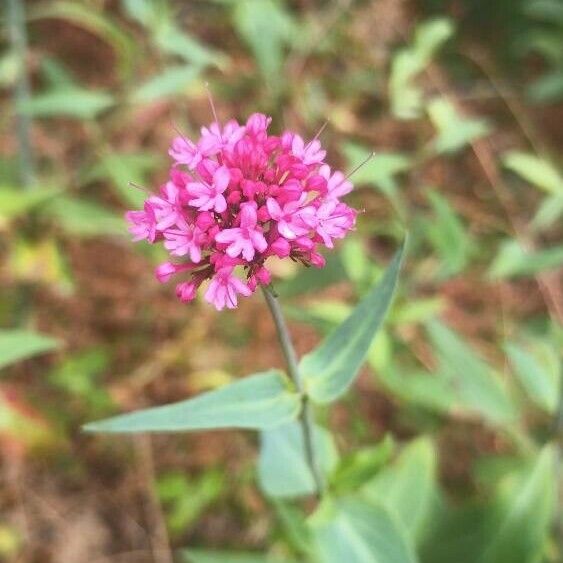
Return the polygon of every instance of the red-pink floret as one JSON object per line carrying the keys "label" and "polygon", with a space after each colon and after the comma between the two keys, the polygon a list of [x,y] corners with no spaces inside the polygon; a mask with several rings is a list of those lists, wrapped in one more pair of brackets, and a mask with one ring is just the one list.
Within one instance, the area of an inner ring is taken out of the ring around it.
{"label": "red-pink floret", "polygon": [[[214,123],[201,129],[201,138],[195,142],[180,136],[173,140],[169,153],[174,161],[168,182],[161,187],[158,195],[150,195],[141,211],[131,211],[126,214],[134,240],[146,240],[150,243],[163,242],[171,256],[186,261],[161,264],[156,271],[157,279],[164,283],[177,274],[188,278],[176,286],[176,294],[181,301],[188,302],[194,299],[201,283],[211,279],[204,298],[218,309],[237,307],[237,295],[249,296],[261,285],[268,285],[272,279],[266,263],[269,257],[288,258],[308,266],[324,267],[324,257],[318,252],[321,246],[333,248],[334,240],[343,238],[354,227],[357,212],[338,199],[352,191],[352,184],[341,171],[333,171],[324,161],[326,153],[317,138],[307,143],[297,134],[288,131],[279,136],[267,135],[271,118],[259,113],[251,115],[244,126],[232,119],[224,126]],[[245,279],[236,275],[235,271],[241,272]]]}

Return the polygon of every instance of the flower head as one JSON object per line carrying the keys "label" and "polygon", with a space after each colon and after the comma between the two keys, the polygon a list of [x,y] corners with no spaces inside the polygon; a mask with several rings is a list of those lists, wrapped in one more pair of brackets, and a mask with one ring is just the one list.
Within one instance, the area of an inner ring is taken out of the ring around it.
{"label": "flower head", "polygon": [[178,275],[188,276],[186,280],[176,284],[176,294],[181,301],[188,302],[194,299],[201,284],[210,279],[204,298],[219,310],[236,307],[238,296],[250,296],[259,285],[268,285],[272,279],[267,262],[270,257],[289,258],[307,266],[324,267],[324,258],[319,251],[320,247],[333,248],[334,240],[343,238],[354,226],[357,212],[339,199],[354,187],[343,173],[332,169],[324,161],[326,153],[317,137],[308,143],[295,133],[286,132],[279,136],[267,134],[272,118],[256,112],[242,125],[233,119],[223,126],[215,123],[201,129],[201,138],[196,142],[180,136],[173,140],[169,153],[173,160],[169,180],[156,194],[149,196],[142,211],[131,211],[126,214],[134,240],[146,240],[150,243],[162,241],[172,257],[184,260],[176,263],[166,262],[157,268],[156,277],[163,283]]}

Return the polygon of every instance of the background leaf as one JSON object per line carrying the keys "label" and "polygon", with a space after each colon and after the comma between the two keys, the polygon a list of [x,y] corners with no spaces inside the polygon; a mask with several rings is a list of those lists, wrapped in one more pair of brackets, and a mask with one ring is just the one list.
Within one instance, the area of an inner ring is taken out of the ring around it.
{"label": "background leaf", "polygon": [[429,438],[418,438],[405,447],[396,461],[390,466],[384,469],[361,489],[363,496],[374,503],[383,505],[399,519],[413,540],[419,537],[429,513],[433,494],[436,486],[436,467],[437,463],[435,447]]}
{"label": "background leaf", "polygon": [[21,360],[56,349],[60,346],[60,342],[53,338],[38,333],[21,330],[0,330],[0,369]]}
{"label": "background leaf", "polygon": [[486,363],[464,342],[452,330],[434,320],[426,325],[438,359],[438,370],[450,383],[457,392],[462,404],[474,412],[479,413],[494,424],[506,424],[514,421],[517,413],[506,386],[497,373]]}

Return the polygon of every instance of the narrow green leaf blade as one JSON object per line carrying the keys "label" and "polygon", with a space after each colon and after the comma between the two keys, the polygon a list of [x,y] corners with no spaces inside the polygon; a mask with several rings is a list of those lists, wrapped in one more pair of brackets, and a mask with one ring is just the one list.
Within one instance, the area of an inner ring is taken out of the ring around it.
{"label": "narrow green leaf blade", "polygon": [[89,432],[128,433],[147,432],[178,432],[227,428],[265,429],[272,428],[297,418],[300,408],[300,399],[298,394],[290,390],[287,378],[280,372],[272,370],[247,377],[224,387],[178,403],[146,409],[87,424],[82,428]]}
{"label": "narrow green leaf blade", "polygon": [[494,424],[506,424],[514,421],[516,417],[516,409],[508,393],[506,386],[492,367],[480,358],[456,333],[437,321],[427,323],[427,329],[436,352],[439,365],[439,371],[451,384],[456,391],[463,406],[487,419]]}
{"label": "narrow green leaf blade", "polygon": [[540,560],[543,546],[548,534],[555,506],[556,495],[554,450],[552,446],[545,446],[528,472],[516,479],[509,476],[500,486],[495,512],[488,528],[496,531],[484,554],[483,563],[533,563]]}
{"label": "narrow green leaf blade", "polygon": [[[296,497],[315,493],[315,484],[310,470],[306,462],[306,455],[301,425],[295,421],[261,433],[261,441],[260,456],[258,464],[258,475],[261,488],[267,495],[279,497]],[[338,460],[337,450],[332,437],[328,431],[318,426],[314,426],[313,439],[313,446],[318,467],[326,475],[333,470]]]}
{"label": "narrow green leaf blade", "polygon": [[553,414],[556,409],[559,396],[560,381],[561,375],[560,363],[557,353],[547,343],[539,342],[527,349],[513,342],[509,342],[506,346],[506,351],[515,373],[523,387],[527,392],[530,399],[547,412]]}
{"label": "narrow green leaf blade", "polygon": [[0,369],[16,362],[57,348],[61,343],[56,339],[33,332],[21,330],[0,330]]}
{"label": "narrow green leaf blade", "polygon": [[504,155],[503,160],[504,166],[538,188],[552,194],[563,194],[563,178],[557,169],[549,162],[534,155],[516,151],[511,151]]}
{"label": "narrow green leaf blade", "polygon": [[427,438],[419,438],[408,445],[394,463],[379,473],[363,487],[362,492],[367,499],[375,503],[382,504],[400,520],[413,540],[418,538],[423,528],[431,506],[432,497],[436,483],[436,466],[437,462],[435,447],[431,440]]}
{"label": "narrow green leaf blade", "polygon": [[325,563],[415,563],[417,559],[402,529],[385,508],[352,498],[345,498],[330,506],[323,506],[310,520],[320,562]]}
{"label": "narrow green leaf blade", "polygon": [[306,390],[314,401],[320,403],[329,403],[341,396],[351,384],[359,371],[376,333],[383,321],[392,300],[405,248],[405,242],[396,254],[380,282],[356,307],[350,316],[313,351],[303,357],[300,363],[300,368]]}

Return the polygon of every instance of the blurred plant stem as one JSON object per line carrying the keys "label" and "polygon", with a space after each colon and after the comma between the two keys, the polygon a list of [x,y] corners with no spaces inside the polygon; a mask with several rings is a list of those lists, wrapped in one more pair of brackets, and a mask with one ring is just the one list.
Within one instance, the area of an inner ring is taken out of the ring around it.
{"label": "blurred plant stem", "polygon": [[302,408],[300,416],[300,422],[302,430],[306,460],[309,467],[315,484],[316,496],[320,497],[324,489],[324,483],[317,462],[314,449],[313,435],[314,427],[313,413],[307,396],[304,392],[303,385],[299,371],[297,356],[288,331],[278,299],[269,287],[263,287],[263,292],[274,322],[279,340],[286,362],[288,372],[292,380],[295,384],[302,398]]}
{"label": "blurred plant stem", "polygon": [[16,60],[17,70],[17,77],[13,95],[16,114],[20,178],[23,188],[28,189],[32,187],[35,182],[35,163],[30,139],[31,121],[30,117],[21,110],[21,106],[30,100],[30,91],[27,73],[27,36],[25,23],[24,4],[22,0],[8,0],[7,4],[8,18],[12,48]]}

